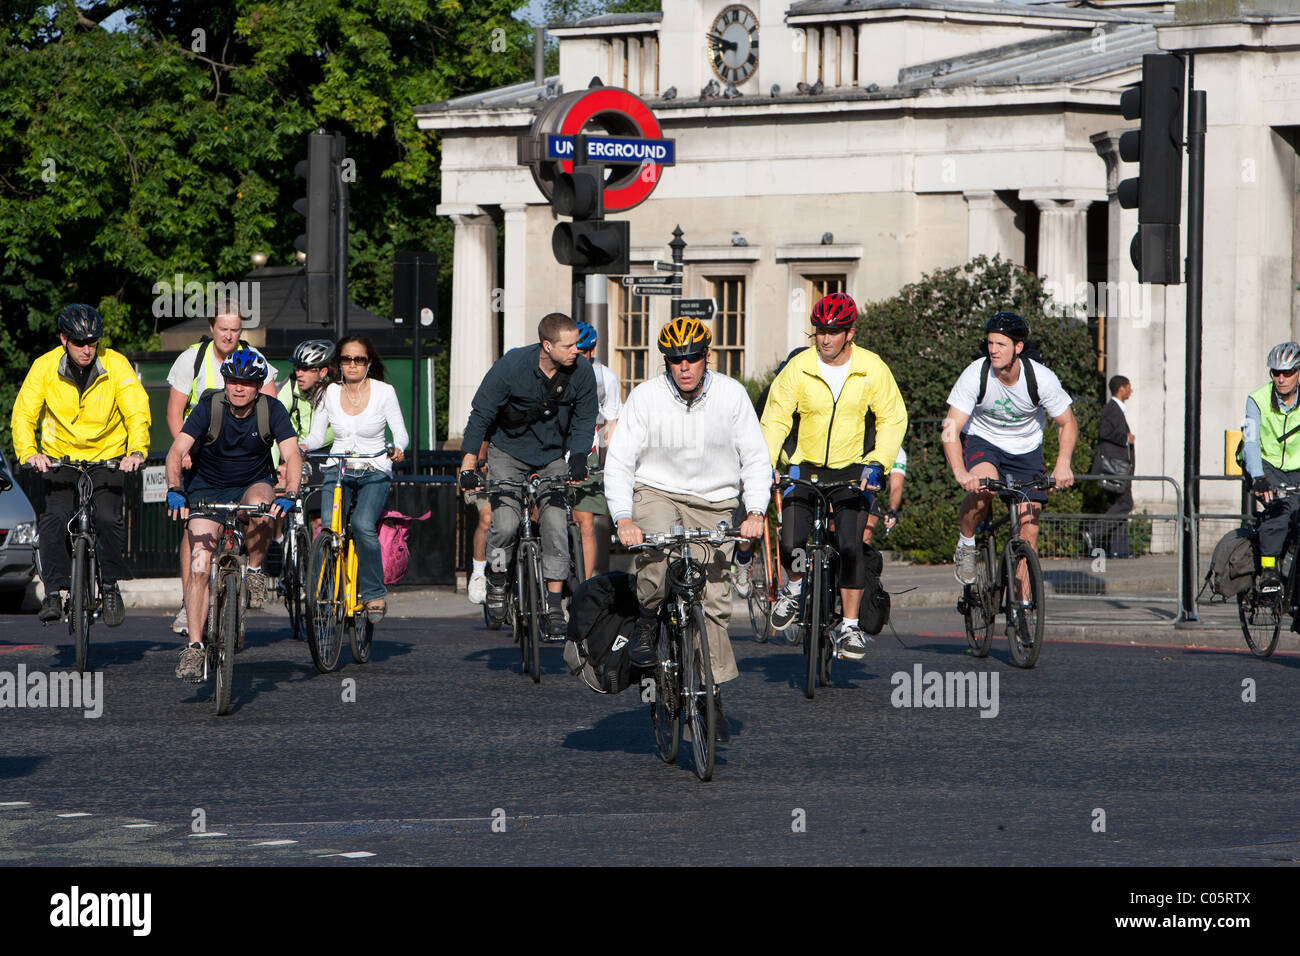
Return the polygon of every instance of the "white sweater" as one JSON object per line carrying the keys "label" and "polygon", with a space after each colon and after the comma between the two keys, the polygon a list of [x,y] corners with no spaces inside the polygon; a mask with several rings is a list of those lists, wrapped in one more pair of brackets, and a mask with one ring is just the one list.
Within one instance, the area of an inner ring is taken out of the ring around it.
{"label": "white sweater", "polygon": [[[305,441],[309,451],[323,447],[327,428],[332,427],[335,436],[331,452],[366,454],[383,451],[385,447],[385,425],[392,433],[393,444],[404,452],[410,441],[394,388],[387,383],[371,379],[369,402],[358,415],[347,415],[342,408],[342,386],[338,383],[330,384],[326,389],[320,409],[313,417],[311,429]],[[385,456],[379,458],[349,460],[349,466],[368,464],[392,474],[392,460]],[[337,464],[337,458],[326,461],[327,467]]]}
{"label": "white sweater", "polygon": [[772,468],[759,422],[745,387],[729,377],[710,371],[706,376],[702,395],[688,408],[666,372],[635,387],[627,399],[608,450],[604,473],[605,495],[613,520],[632,516],[633,484],[640,483],[668,493],[688,495],[714,502],[739,496],[743,481],[745,510],[766,512],[770,496]]}

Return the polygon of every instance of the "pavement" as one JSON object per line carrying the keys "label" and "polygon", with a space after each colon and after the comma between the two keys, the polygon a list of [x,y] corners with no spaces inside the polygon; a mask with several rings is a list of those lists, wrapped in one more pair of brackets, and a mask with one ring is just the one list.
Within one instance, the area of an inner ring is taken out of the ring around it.
{"label": "pavement", "polygon": [[[1244,648],[1234,604],[1199,605],[1199,621],[1177,624],[1177,562],[1173,555],[1104,560],[1043,560],[1047,594],[1050,639],[1193,648],[1203,647]],[[954,610],[961,591],[951,565],[928,566],[887,559],[881,580],[891,595],[893,626],[906,627],[909,611],[950,608],[952,633],[962,632],[962,619]],[[396,618],[481,618],[482,608],[469,604],[464,593],[449,586],[396,586],[389,589],[389,616]],[[180,578],[152,578],[120,583],[127,608],[170,610],[179,608]],[[1300,650],[1300,636],[1284,631],[1278,651]],[[748,620],[747,602],[737,599],[733,606],[733,620]],[[278,603],[269,601],[266,613],[284,613]],[[27,601],[33,611],[38,599]],[[925,614],[927,624],[935,619]]]}

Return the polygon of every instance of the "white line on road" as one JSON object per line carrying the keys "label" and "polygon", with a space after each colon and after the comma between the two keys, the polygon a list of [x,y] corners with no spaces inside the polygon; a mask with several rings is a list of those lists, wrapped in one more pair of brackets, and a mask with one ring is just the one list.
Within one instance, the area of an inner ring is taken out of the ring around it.
{"label": "white line on road", "polygon": [[58,817],[63,818],[71,818],[88,817],[92,815],[90,812],[74,812],[72,813],[65,813],[57,814]]}
{"label": "white line on road", "polygon": [[224,837],[229,835],[223,832],[209,831],[211,832],[193,833],[189,836],[193,838],[218,837]]}
{"label": "white line on road", "polygon": [[133,824],[123,825],[123,828],[155,828],[160,825],[149,823],[137,823]]}
{"label": "white line on road", "polygon": [[290,839],[282,839],[276,840],[265,841],[249,844],[252,846],[278,846],[296,844],[298,841]]}
{"label": "white line on road", "polygon": [[32,804],[27,801],[11,801],[9,802],[0,802],[0,807],[8,807],[29,806]]}

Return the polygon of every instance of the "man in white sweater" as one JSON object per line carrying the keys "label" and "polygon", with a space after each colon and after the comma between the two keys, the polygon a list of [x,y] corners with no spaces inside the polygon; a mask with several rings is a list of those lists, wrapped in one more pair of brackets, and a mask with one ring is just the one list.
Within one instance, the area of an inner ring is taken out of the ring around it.
{"label": "man in white sweater", "polygon": [[[752,539],[762,535],[771,484],[771,467],[762,431],[745,388],[735,380],[707,369],[711,334],[697,319],[679,318],[665,326],[657,341],[667,366],[666,372],[635,387],[624,404],[619,426],[609,446],[605,468],[605,496],[621,542],[628,547],[644,542],[644,532],[664,532],[675,526],[712,529],[721,520],[730,521],[738,510],[742,480],[746,514],[739,532]],[[721,549],[708,549],[705,600],[706,627],[713,678],[718,685],[739,676],[727,631],[730,609],[729,558]],[[637,558],[637,597],[641,609],[631,656],[634,665],[654,667],[657,657],[654,643],[657,609],[666,594],[667,555],[648,551]],[[720,743],[730,739],[721,709],[720,691],[715,691]]]}

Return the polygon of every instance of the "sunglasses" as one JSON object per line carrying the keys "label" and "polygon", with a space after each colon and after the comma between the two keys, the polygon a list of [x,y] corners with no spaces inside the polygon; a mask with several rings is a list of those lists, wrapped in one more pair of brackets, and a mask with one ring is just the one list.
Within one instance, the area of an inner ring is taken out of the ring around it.
{"label": "sunglasses", "polygon": [[69,344],[79,348],[97,345],[98,339],[81,340],[69,339]]}
{"label": "sunglasses", "polygon": [[1271,375],[1275,377],[1284,376],[1289,376],[1295,374],[1299,369],[1282,370],[1274,369],[1270,370]]}
{"label": "sunglasses", "polygon": [[326,370],[327,366],[318,366],[296,365],[294,367],[295,372],[308,371],[322,371]]}
{"label": "sunglasses", "polygon": [[370,361],[368,356],[358,356],[342,355],[339,360],[341,365],[344,364],[353,364],[368,365]]}
{"label": "sunglasses", "polygon": [[692,363],[702,361],[707,354],[703,351],[698,351],[686,355],[670,356],[665,357],[667,363],[671,365],[677,365],[683,362]]}

